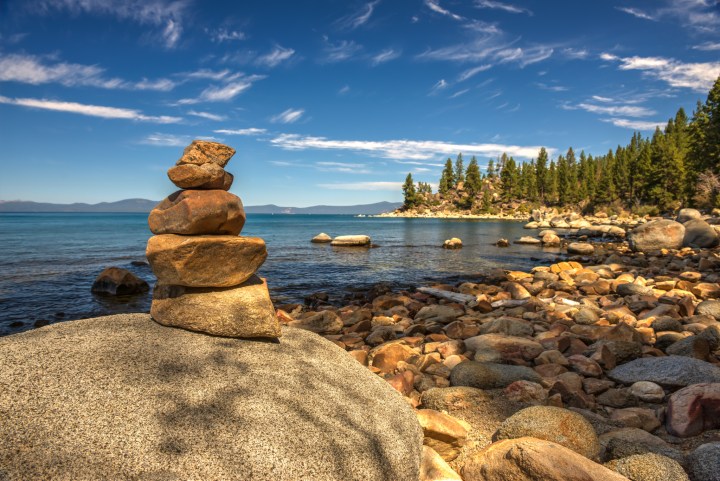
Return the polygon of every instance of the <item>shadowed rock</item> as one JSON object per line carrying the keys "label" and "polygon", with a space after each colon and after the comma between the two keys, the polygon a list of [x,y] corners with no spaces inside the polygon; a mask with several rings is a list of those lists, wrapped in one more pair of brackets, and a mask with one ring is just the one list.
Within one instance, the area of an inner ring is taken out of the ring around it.
{"label": "shadowed rock", "polygon": [[149,286],[147,282],[139,278],[127,270],[116,267],[108,267],[101,272],[95,280],[90,290],[96,294],[117,295],[128,295],[148,292]]}

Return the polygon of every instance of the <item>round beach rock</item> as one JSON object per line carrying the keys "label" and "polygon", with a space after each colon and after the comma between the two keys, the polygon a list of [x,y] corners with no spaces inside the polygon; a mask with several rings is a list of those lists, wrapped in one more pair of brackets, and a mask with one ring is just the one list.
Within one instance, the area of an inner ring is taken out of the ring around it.
{"label": "round beach rock", "polygon": [[662,249],[678,249],[682,247],[685,234],[685,228],[683,224],[672,220],[663,219],[646,223],[635,228],[628,234],[628,240],[631,248],[635,251],[645,252],[654,251]]}
{"label": "round beach rock", "polygon": [[267,253],[264,241],[260,238],[223,235],[186,236],[167,234],[150,237],[145,254],[159,282],[166,284],[193,287],[229,287],[241,284],[253,275],[266,259]]}
{"label": "round beach rock", "polygon": [[636,359],[621,365],[608,372],[607,376],[614,381],[629,385],[639,381],[649,381],[666,387],[683,387],[691,384],[720,382],[720,368],[710,363],[701,360],[683,356],[666,356],[662,357],[650,357]]}
{"label": "round beach rock", "polygon": [[219,480],[419,480],[423,433],[412,410],[396,391],[338,347],[316,335],[299,329],[286,328],[279,342],[260,342],[215,337],[161,326],[142,313],[60,323],[20,334],[0,338],[0,363],[13,369],[0,369],[0,413],[0,463],[3,479],[68,479],[157,480],[186,479]]}
{"label": "round beach rock", "polygon": [[150,229],[154,234],[174,234],[189,235],[216,234],[239,235],[244,225],[246,217],[240,197],[222,190],[183,190],[174,193],[159,203],[150,213],[148,221]]}
{"label": "round beach rock", "polygon": [[452,386],[467,386],[482,389],[486,389],[503,388],[516,381],[521,380],[525,380],[535,382],[540,382],[541,378],[534,370],[528,367],[492,363],[488,362],[465,361],[455,366],[452,370],[450,376],[450,381]]}

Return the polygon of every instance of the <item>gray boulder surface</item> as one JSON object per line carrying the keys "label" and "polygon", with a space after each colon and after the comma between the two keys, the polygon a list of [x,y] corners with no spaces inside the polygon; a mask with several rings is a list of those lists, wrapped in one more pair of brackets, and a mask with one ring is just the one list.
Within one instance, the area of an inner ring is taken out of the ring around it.
{"label": "gray boulder surface", "polygon": [[714,228],[702,219],[693,219],[684,223],[685,231],[683,242],[683,246],[688,246],[702,248],[708,248],[716,246],[719,240],[718,235]]}
{"label": "gray boulder surface", "polygon": [[280,342],[263,342],[215,337],[159,325],[146,314],[128,314],[61,323],[0,339],[0,388],[0,479],[124,479],[283,480],[311,479],[334,480],[417,480],[419,476],[423,433],[411,408],[396,391],[336,346],[311,332],[285,327]]}
{"label": "gray boulder surface", "polygon": [[454,367],[451,372],[450,377],[451,386],[467,386],[482,389],[488,389],[503,388],[516,381],[521,380],[525,380],[535,382],[540,382],[541,378],[534,370],[528,367],[492,363],[486,362],[466,361],[459,364]]}
{"label": "gray boulder surface", "polygon": [[647,252],[663,249],[678,249],[682,247],[685,233],[685,226],[677,221],[665,219],[645,223],[631,230],[628,235],[628,243],[633,251]]}
{"label": "gray boulder surface", "polygon": [[618,382],[629,385],[639,381],[650,381],[663,386],[676,387],[683,387],[691,384],[720,382],[720,368],[708,362],[684,356],[667,356],[663,357],[655,357],[639,358],[621,365],[607,373],[609,378]]}

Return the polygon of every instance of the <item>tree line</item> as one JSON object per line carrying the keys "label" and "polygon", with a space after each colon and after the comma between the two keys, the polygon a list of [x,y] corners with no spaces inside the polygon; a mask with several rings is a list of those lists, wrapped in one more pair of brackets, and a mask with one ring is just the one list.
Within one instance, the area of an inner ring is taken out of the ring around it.
{"label": "tree line", "polygon": [[482,173],[474,155],[465,169],[461,153],[454,163],[448,157],[438,183],[438,193],[434,195],[429,184],[422,182],[416,184],[409,172],[403,185],[404,207],[409,209],[449,202],[459,209],[487,212],[497,203],[521,202],[551,206],[571,206],[581,209],[593,209],[603,206],[618,205],[641,213],[650,209],[660,212],[674,210],[682,206],[694,206],[704,208],[720,207],[720,77],[717,78],[704,104],[699,102],[690,120],[682,107],[661,130],[658,126],[650,138],[635,132],[627,144],[600,156],[587,155],[583,150],[577,155],[572,147],[552,160],[543,146],[536,159],[520,163],[504,153],[497,159],[489,160],[486,172]]}

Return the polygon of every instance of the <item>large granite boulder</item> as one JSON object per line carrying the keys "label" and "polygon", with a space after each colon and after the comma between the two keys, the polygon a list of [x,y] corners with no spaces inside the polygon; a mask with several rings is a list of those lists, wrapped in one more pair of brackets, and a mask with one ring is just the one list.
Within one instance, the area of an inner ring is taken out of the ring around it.
{"label": "large granite boulder", "polygon": [[685,234],[685,226],[678,222],[671,220],[664,219],[646,223],[635,228],[628,234],[628,240],[631,248],[635,251],[648,252],[663,249],[678,249],[682,247]]}
{"label": "large granite boulder", "polygon": [[191,235],[216,234],[239,235],[245,223],[246,217],[240,198],[223,190],[182,190],[174,193],[159,203],[149,214],[148,223],[152,234],[170,234]]}
{"label": "large granite boulder", "polygon": [[663,357],[655,357],[639,358],[621,365],[608,372],[607,376],[613,380],[628,385],[641,381],[649,381],[666,387],[683,387],[691,384],[720,382],[720,368],[708,362],[684,356],[665,356]]}
{"label": "large granite boulder", "polygon": [[709,248],[717,245],[719,239],[718,234],[713,227],[702,219],[693,219],[684,223],[685,231],[683,243],[684,246],[703,248]]}
{"label": "large granite boulder", "polygon": [[685,223],[691,220],[698,219],[702,219],[702,213],[695,209],[691,208],[684,208],[679,211],[677,216],[675,220],[680,223]]}
{"label": "large granite boulder", "polygon": [[238,285],[250,278],[264,262],[267,256],[265,244],[262,238],[222,235],[185,236],[170,234],[152,236],[148,242],[146,254],[153,271],[160,282],[166,284],[193,287],[229,287]]}
{"label": "large granite boulder", "polygon": [[258,342],[209,336],[154,324],[148,315],[132,314],[61,323],[0,339],[0,365],[13,367],[0,370],[0,479],[73,479],[154,480],[189,479],[218,480],[419,480],[423,433],[411,408],[385,381],[377,377],[341,349],[311,332],[287,328],[279,342]]}

